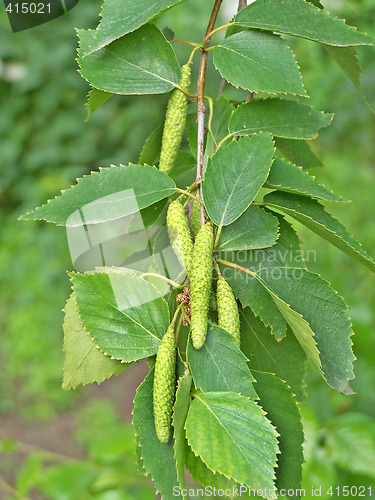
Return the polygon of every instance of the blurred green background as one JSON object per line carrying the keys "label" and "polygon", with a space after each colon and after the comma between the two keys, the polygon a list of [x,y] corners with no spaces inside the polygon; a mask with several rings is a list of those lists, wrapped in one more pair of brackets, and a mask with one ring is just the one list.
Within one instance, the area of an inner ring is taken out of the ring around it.
{"label": "blurred green background", "polygon": [[[155,497],[151,483],[139,475],[135,463],[135,442],[130,422],[133,395],[146,370],[144,364],[135,364],[119,377],[97,386],[66,392],[61,389],[63,358],[62,309],[71,289],[65,271],[72,268],[64,229],[47,224],[17,221],[17,217],[74,183],[75,178],[101,166],[136,161],[146,137],[163,119],[167,96],[135,97],[113,97],[87,122],[84,104],[88,86],[76,71],[75,52],[77,43],[74,27],[95,28],[101,3],[97,0],[82,0],[70,13],[46,25],[16,34],[12,34],[4,9],[0,13],[0,194],[1,214],[0,239],[0,499],[103,500],[151,499]],[[372,486],[375,498],[375,277],[362,267],[303,228],[298,228],[305,247],[317,250],[317,262],[310,262],[310,268],[329,280],[348,303],[355,333],[356,379],[353,383],[356,396],[344,397],[331,390],[316,373],[309,369],[308,382],[309,402],[302,410],[307,440],[303,483],[307,498],[311,498],[311,487],[323,486],[321,498],[341,498],[333,488],[332,496],[325,493],[330,486]],[[353,203],[330,208],[374,257],[375,118],[344,74],[321,47],[305,40],[290,39],[300,64],[311,103],[319,109],[336,113],[333,125],[322,132],[313,147],[326,165],[314,172],[318,180]],[[212,2],[189,0],[158,19],[159,28],[170,27],[178,38],[200,39]],[[375,6],[373,0],[333,1],[324,3],[340,17],[375,36]],[[360,58],[364,71],[362,83],[370,102],[375,106],[375,49],[362,48]],[[215,94],[220,79],[210,67],[208,93]],[[222,21],[227,22],[238,2],[227,0],[224,5]],[[182,63],[186,61],[190,49],[178,45],[177,50]]]}

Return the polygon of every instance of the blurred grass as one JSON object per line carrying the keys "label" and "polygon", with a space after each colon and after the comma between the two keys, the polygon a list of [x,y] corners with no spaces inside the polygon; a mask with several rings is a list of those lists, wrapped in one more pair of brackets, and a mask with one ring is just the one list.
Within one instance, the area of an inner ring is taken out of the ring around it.
{"label": "blurred grass", "polygon": [[[12,35],[4,11],[0,10],[0,193],[1,220],[0,273],[0,417],[3,424],[21,418],[20,442],[29,421],[40,422],[41,428],[59,420],[61,413],[74,421],[75,432],[68,435],[83,453],[79,460],[72,461],[63,457],[50,461],[43,451],[33,450],[11,441],[4,441],[0,461],[1,472],[12,481],[16,491],[6,493],[6,498],[24,498],[34,489],[35,498],[76,500],[95,499],[110,500],[154,497],[150,484],[137,477],[132,429],[120,419],[110,394],[102,393],[99,401],[84,396],[88,389],[65,393],[61,388],[63,355],[62,350],[62,309],[70,288],[64,270],[72,268],[64,230],[46,224],[16,221],[22,212],[43,202],[74,183],[75,178],[101,166],[136,161],[144,140],[163,118],[167,96],[137,97],[112,97],[87,123],[84,105],[88,84],[78,75],[75,60],[76,37],[72,27],[95,28],[101,1],[82,2],[67,15],[44,26]],[[375,415],[375,370],[373,353],[375,349],[375,279],[366,269],[300,226],[299,233],[306,249],[314,248],[318,259],[309,263],[310,269],[328,279],[349,305],[355,333],[354,346],[357,378],[352,385],[358,394],[349,398],[335,393],[311,370],[308,377],[309,404],[303,411],[307,436],[304,487],[311,490],[311,485],[370,485],[375,477],[367,465],[375,462],[373,447],[354,449],[347,458],[339,445],[343,438],[361,439],[360,430],[366,428],[365,440],[372,438]],[[374,199],[375,171],[373,148],[375,141],[374,117],[340,69],[316,43],[287,38],[297,55],[312,104],[320,109],[337,113],[333,125],[322,132],[314,147],[327,166],[314,172],[320,182],[353,202],[348,205],[330,205],[330,209],[362,243],[371,254],[375,256]],[[189,4],[164,14],[158,23],[159,27],[169,26],[180,38],[189,37],[193,25],[199,38],[209,5],[196,0],[189,0]],[[336,14],[375,36],[373,0],[338,2],[326,2]],[[365,71],[363,82],[370,102],[375,106],[375,59],[373,49],[360,49],[360,58]],[[219,81],[211,66],[208,93],[214,93]],[[188,57],[189,49],[178,45],[176,49],[182,63]],[[227,0],[226,7],[228,14],[233,4]],[[128,383],[125,371],[123,388]],[[231,97],[240,94],[230,91]]]}

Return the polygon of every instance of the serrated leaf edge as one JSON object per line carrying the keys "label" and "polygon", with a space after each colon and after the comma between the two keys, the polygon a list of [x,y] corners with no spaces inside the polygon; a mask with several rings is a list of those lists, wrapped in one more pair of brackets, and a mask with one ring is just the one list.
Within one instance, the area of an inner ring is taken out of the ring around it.
{"label": "serrated leaf edge", "polygon": [[[342,223],[325,210],[325,206],[318,202],[322,208],[324,213],[331,217],[333,219],[340,225],[359,246],[363,250],[363,254],[359,252],[340,236],[334,231],[333,231],[311,217],[303,213],[300,213],[293,209],[289,208],[281,208],[280,206],[273,203],[268,203],[263,198],[263,203],[268,206],[273,207],[281,211],[294,218],[294,216],[287,212],[292,212],[303,218],[309,219],[311,221],[315,224],[323,228],[330,233],[334,235],[355,252],[359,256],[364,260],[356,259],[363,263],[367,267],[375,273],[375,262],[372,258],[366,251],[363,247],[361,243],[357,241],[355,237],[350,234]],[[339,248],[331,242],[329,243],[348,255],[344,250]],[[327,239],[320,235],[319,235],[322,239]],[[354,256],[349,255],[351,257],[355,260]],[[311,231],[313,229],[307,228]]]}
{"label": "serrated leaf edge", "polygon": [[[91,50],[83,55],[83,58],[105,47],[111,43],[128,34],[132,33],[152,20],[156,18],[156,17],[177,5],[179,3],[181,3],[185,0],[179,0],[179,1],[171,4],[167,7],[154,16],[153,16],[144,23],[136,28],[133,29],[115,38],[110,41],[104,42],[101,46]],[[103,19],[103,15],[102,15],[104,7],[106,0],[104,0],[99,15],[100,19],[96,30],[91,30],[96,32],[95,39],[100,29]],[[88,47],[91,48],[91,46]]]}
{"label": "serrated leaf edge", "polygon": [[[145,477],[150,477],[155,487],[156,494],[160,493],[161,497],[161,491],[159,490],[150,470],[145,466],[143,457],[142,452],[142,448],[140,444],[140,437],[137,433],[135,429],[135,426],[133,424],[135,439],[137,446],[140,450],[140,452],[139,456],[142,460],[142,465]],[[141,383],[137,388],[136,393],[133,400],[133,408],[131,412],[132,418],[133,416],[132,421],[134,418],[134,407],[135,397],[137,396],[140,385],[144,382],[145,379],[141,382]],[[155,369],[154,368],[153,366],[149,371],[145,378],[148,376],[151,371]]]}
{"label": "serrated leaf edge", "polygon": [[[293,51],[286,42],[280,35],[274,35],[279,37],[280,39],[284,41],[285,45],[290,51],[293,59],[296,65],[300,78],[300,82],[304,91],[304,94],[289,92],[272,92],[264,90],[259,89],[255,90],[248,89],[235,84],[230,80],[226,78],[227,82],[237,89],[241,88],[250,92],[258,93],[259,92],[263,92],[268,95],[271,96],[285,95],[288,96],[290,95],[310,99],[310,97],[307,93],[302,79],[301,69],[298,63],[295,55]],[[223,76],[217,66],[215,62],[215,58],[213,58],[213,63],[216,69],[222,77]],[[220,43],[214,48],[225,48]],[[224,39],[224,41],[228,40],[236,34]]]}
{"label": "serrated leaf edge", "polygon": [[[303,376],[301,380],[301,391],[303,396],[302,403],[306,403],[307,399],[306,388],[307,386],[306,381],[307,369],[307,365],[305,361],[304,363]],[[295,397],[297,402],[300,403],[296,393],[286,381],[275,373],[273,372],[263,372],[266,373],[270,373],[274,375],[281,380],[288,386],[292,393]],[[271,327],[265,324],[261,318],[259,320],[265,328],[269,330],[270,335],[273,335]],[[243,318],[247,323],[253,332],[254,329],[249,323],[246,318],[242,313]],[[252,371],[251,365],[251,360],[248,361],[250,371]],[[289,327],[291,334],[294,336],[293,332],[287,324],[287,328]],[[253,311],[252,311],[255,317],[259,317]],[[254,370],[257,371],[263,371],[261,370]]]}
{"label": "serrated leaf edge", "polygon": [[[346,203],[350,203],[350,200],[346,200],[342,197],[340,195],[336,195],[334,192],[327,188],[321,183],[317,181],[315,176],[306,171],[303,167],[287,160],[282,159],[282,161],[289,164],[296,168],[297,168],[313,180],[318,186],[323,188],[329,193],[333,195],[339,199],[335,199],[337,200],[319,197],[301,189],[297,190],[290,188],[286,187],[285,190],[288,189],[290,190],[285,192],[291,192],[297,194],[303,194],[314,199],[320,199],[326,201],[335,203],[336,202]],[[271,189],[277,189],[281,191],[284,191],[282,184],[269,183],[268,178],[263,186]],[[274,159],[279,159],[278,157]]]}
{"label": "serrated leaf edge", "polygon": [[[238,248],[228,247],[230,248],[224,247],[225,248],[220,247],[220,238],[218,245],[216,249],[218,252],[223,251],[221,252],[229,251],[254,250],[270,248],[275,245],[278,241],[280,237],[280,224],[278,223],[276,234],[277,236],[275,240],[272,244],[266,246],[258,247],[254,247]],[[275,213],[270,213],[270,211],[266,212],[273,217],[277,220],[279,219],[273,214]],[[253,201],[250,206],[258,206]],[[268,211],[263,207],[258,207],[265,211]],[[271,167],[272,169],[272,164]]]}
{"label": "serrated leaf edge", "polygon": [[[266,135],[270,137],[273,145],[273,155],[275,155],[276,150],[275,141],[272,135],[268,132],[260,131],[261,132],[253,133],[251,137],[255,136]],[[261,188],[260,187],[257,193],[251,203],[232,221],[228,224],[224,225],[227,226],[231,224],[237,220],[245,212],[254,201]],[[219,153],[221,148],[219,148],[219,149],[210,159],[210,161],[214,161],[214,158],[217,153]],[[270,170],[274,160],[274,156],[268,170],[267,177],[268,177]],[[221,217],[221,223],[216,226],[220,227],[223,227],[222,221],[225,214]],[[204,202],[204,196],[203,191],[202,189],[203,200]],[[233,194],[233,190],[230,196],[231,198]]]}
{"label": "serrated leaf edge", "polygon": [[[77,304],[74,290],[72,285],[71,289],[73,290],[66,302],[66,304],[62,310],[66,315],[66,305],[68,301],[71,297],[74,297],[75,310],[78,315],[84,331],[90,338],[93,341],[94,345],[93,347],[97,348],[101,353],[112,360],[120,362],[122,364],[128,364],[130,363],[114,358],[101,349],[96,342],[93,336],[87,329],[83,323],[82,317]],[[67,391],[72,389],[75,390],[80,386],[86,386],[95,383],[99,385],[113,376],[117,377],[123,373],[117,373],[119,374],[113,373],[110,377],[106,377],[100,381],[96,380],[91,382],[82,383],[82,382],[75,385],[69,385],[71,386],[63,389]],[[65,353],[65,333],[64,335],[63,348]],[[63,371],[64,377],[65,379],[65,364],[64,362]],[[63,384],[64,386],[64,379]]]}
{"label": "serrated leaf edge", "polygon": [[[99,350],[104,354],[114,360],[119,361],[124,364],[128,364],[130,363],[137,362],[141,359],[144,359],[148,357],[152,356],[152,354],[148,355],[143,358],[141,358],[131,361],[123,361],[122,359],[116,358],[112,356],[100,348],[95,338],[87,329],[85,325],[78,307],[79,316],[81,321],[84,326],[84,327],[92,337]],[[74,272],[67,272],[67,273],[70,279],[71,276],[85,276],[85,274],[84,273]],[[169,314],[171,313],[170,312],[168,304],[164,297],[160,297],[167,305]],[[143,280],[146,282],[151,285],[157,290],[152,283],[146,280]],[[74,285],[72,284],[71,288],[75,294],[75,292]],[[100,274],[108,274],[106,273],[97,273]],[[155,352],[154,354],[156,354],[157,350],[157,348]],[[159,340],[158,338],[159,342],[161,342],[160,338]],[[141,278],[139,279],[143,279],[145,278]]]}
{"label": "serrated leaf edge", "polygon": [[[176,463],[176,472],[177,470],[177,461],[175,443],[176,443],[175,432],[174,420],[175,410],[175,404],[174,402],[172,419],[173,435],[173,443],[174,441],[173,450],[174,456]],[[188,375],[188,373],[191,377],[191,388],[193,384],[193,379],[191,374],[190,373],[190,372],[185,370],[183,375],[181,376],[177,382],[176,395],[177,397],[177,392],[180,386],[182,379]],[[178,482],[179,482],[181,488],[185,487],[184,486],[179,480],[178,476],[180,475],[177,473]],[[190,398],[189,407],[190,409],[191,400]],[[186,420],[185,418],[184,427],[184,431],[185,429],[185,424]],[[184,470],[186,466],[184,463]],[[185,434],[185,440],[186,438],[186,432]],[[176,398],[175,396],[175,401],[176,403]],[[180,356],[179,352],[178,355]],[[186,417],[187,419],[187,414]]]}
{"label": "serrated leaf edge", "polygon": [[[79,51],[81,50],[81,45],[80,41],[79,32],[84,31],[89,31],[94,32],[97,30],[89,29],[88,30],[75,28],[79,41],[77,52],[77,56],[75,59],[79,68],[77,71],[80,75],[91,87],[95,88],[104,92],[110,93],[113,95],[159,95],[170,92],[179,85],[171,81],[164,79],[163,80],[168,83],[172,85],[171,89],[161,92],[148,92],[145,94],[135,92],[131,93],[115,92],[109,91],[103,88],[96,86],[91,82],[83,75],[82,70],[82,65],[80,60],[93,53],[97,51],[92,51],[81,56]],[[125,35],[133,33],[147,24],[153,25],[160,33],[164,38],[166,42],[170,45],[171,50],[175,53],[171,44],[166,38],[162,31],[158,28],[152,23],[146,23],[141,26]],[[108,44],[100,48],[108,51],[107,48],[109,44]],[[111,43],[123,37],[119,37],[109,43]]]}
{"label": "serrated leaf edge", "polygon": [[[345,302],[342,296],[332,286],[330,282],[317,273],[312,272],[307,269],[303,270],[312,275],[319,277],[339,298],[343,306],[343,311],[345,314],[346,319],[351,331],[351,335],[348,336],[350,343],[351,363],[351,372],[348,376],[347,381],[349,387],[349,382],[355,378],[353,363],[357,358],[354,354],[352,347],[354,345],[351,338],[354,334],[353,327],[350,316],[348,314],[349,308]],[[278,297],[278,299],[285,303],[291,310],[302,318],[309,326],[314,335],[313,336],[315,340],[315,334],[312,329],[308,321],[304,317],[304,316],[296,311],[286,302],[279,297],[263,283],[261,279],[257,277],[261,283],[266,289],[270,293],[271,297],[274,295]],[[322,367],[320,364],[320,371],[323,378],[331,388],[338,390],[332,386],[327,381],[322,369]],[[317,346],[317,343],[315,342],[318,353],[320,359],[320,352]]]}
{"label": "serrated leaf edge", "polygon": [[[230,480],[232,480],[239,484],[244,484],[234,478],[229,476],[221,471],[212,469],[199,454],[195,452],[195,451],[191,445],[186,430],[186,421],[184,427],[188,444],[195,456],[199,458],[206,466],[210,470],[215,474],[218,473],[223,476]],[[273,430],[278,443],[279,444],[279,440],[278,439],[280,435],[277,431],[275,427],[267,416],[267,412],[265,412],[263,408],[257,403],[259,402],[254,401],[247,397],[239,393],[231,391],[225,393],[231,394],[235,394],[248,400],[254,403],[259,407],[263,414],[263,415],[269,423]],[[273,483],[275,484],[276,477],[275,468],[278,468],[277,457],[276,459],[273,472]],[[278,447],[278,452],[276,452],[276,456],[280,454],[279,446]],[[251,486],[250,484],[246,486]]]}
{"label": "serrated leaf edge", "polygon": [[[340,45],[330,44],[324,43],[327,45],[331,45],[337,47],[352,47],[364,45],[374,45],[375,41],[365,32],[360,32],[357,28],[346,23],[346,20],[332,15],[327,11],[320,9],[313,4],[310,4],[311,10],[318,10],[319,14],[327,17],[334,20],[343,25],[351,31],[364,35],[370,38],[371,42],[351,45]],[[299,35],[297,35],[287,31],[284,31],[281,33],[300,38],[303,38],[323,44],[319,39],[315,38],[309,38]],[[244,24],[238,23],[234,20],[233,24],[239,26],[248,26]],[[260,28],[251,28],[254,29],[262,29]],[[273,31],[280,32],[274,29]]]}
{"label": "serrated leaf edge", "polygon": [[[291,136],[286,137],[282,135],[270,134],[272,137],[288,139],[303,140],[307,141],[315,139],[319,136],[319,131],[330,126],[334,118],[335,113],[330,113],[322,111],[319,111],[312,107],[307,104],[296,103],[302,106],[308,107],[315,112],[325,116],[331,116],[329,123],[318,128],[317,134],[307,139],[302,139],[299,137],[289,137]],[[229,132],[234,136],[242,132],[247,129],[243,129],[232,132],[230,130],[230,124],[236,111],[245,106],[250,104],[243,101],[234,111],[231,118],[229,122]],[[243,135],[248,135],[252,136],[261,133],[268,133],[270,132],[260,131],[246,134]],[[262,103],[273,99],[276,99],[272,97],[268,97],[265,99],[261,99]],[[290,100],[292,103],[297,101]]]}
{"label": "serrated leaf edge", "polygon": [[[286,386],[290,392],[292,396],[292,400],[295,405],[296,405],[300,419],[299,418],[299,423],[301,426],[301,428],[303,439],[302,445],[307,442],[304,430],[303,423],[302,425],[303,418],[301,414],[301,404],[296,395],[288,383],[284,380],[275,374],[271,372],[265,372],[261,370],[253,370],[256,372],[260,372],[274,375],[276,379],[280,380],[284,386]],[[305,456],[302,449],[301,473],[301,480],[303,475],[302,466],[305,462],[306,464]],[[305,370],[307,373],[307,368],[305,363]],[[253,372],[252,368],[250,371]],[[259,406],[261,406],[260,403]]]}
{"label": "serrated leaf edge", "polygon": [[[76,178],[76,184],[72,184],[71,186],[60,191],[55,197],[48,199],[46,203],[37,207],[36,208],[25,213],[18,217],[18,220],[32,220],[37,221],[41,220],[46,222],[53,223],[58,227],[66,227],[66,224],[62,224],[51,221],[45,218],[29,218],[28,215],[38,211],[42,208],[46,207],[50,203],[55,200],[60,198],[66,191],[76,188],[85,178],[98,176],[104,171],[108,171],[111,169],[115,169],[120,167],[127,168],[133,166],[153,168],[157,170],[155,166],[151,166],[146,164],[142,165],[134,164],[130,162],[128,165],[119,164],[119,165],[110,164],[109,166],[105,167],[98,167],[98,170],[94,170],[89,173],[82,176],[83,177]],[[163,173],[163,175],[174,183],[173,179]],[[152,203],[150,206],[157,202]]]}

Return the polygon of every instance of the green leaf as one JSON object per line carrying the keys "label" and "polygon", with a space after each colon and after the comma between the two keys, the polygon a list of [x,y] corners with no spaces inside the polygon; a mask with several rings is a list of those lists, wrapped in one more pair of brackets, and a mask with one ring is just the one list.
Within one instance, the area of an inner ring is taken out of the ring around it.
{"label": "green leaf", "polygon": [[252,137],[232,142],[225,148],[220,148],[214,156],[209,159],[202,187],[203,197],[208,215],[217,226],[228,225],[235,221],[250,205],[267,178],[272,162],[274,151],[273,143],[269,134],[259,134]]}
{"label": "green leaf", "polygon": [[[158,230],[155,227],[152,231],[152,235],[148,231],[148,235],[144,232],[145,228],[155,225],[161,227],[165,221],[165,208],[168,202],[165,198],[141,210],[140,211],[138,216],[134,216],[127,225],[125,233],[126,235],[133,236],[141,231],[147,240],[149,245]],[[127,263],[134,262],[134,255],[140,256],[141,260],[145,255],[143,252],[143,257],[135,249],[142,251],[137,244],[137,246],[133,248],[133,255],[128,254],[129,260],[123,260],[121,264],[123,267],[127,267]],[[128,266],[132,268],[132,264]],[[105,265],[109,265],[106,262]]]}
{"label": "green leaf", "polygon": [[106,273],[80,274],[70,274],[76,296],[78,306],[84,326],[90,333],[102,351],[116,359],[126,362],[133,361],[156,354],[162,338],[169,325],[169,311],[166,302],[159,296],[156,288],[147,281],[139,277],[133,271],[108,269]]}
{"label": "green leaf", "polygon": [[174,443],[174,452],[176,463],[178,481],[181,487],[184,488],[185,482],[184,474],[185,474],[184,468],[186,457],[186,444],[185,431],[184,427],[190,404],[191,399],[190,392],[192,384],[192,377],[188,371],[179,379],[176,394],[176,398],[173,413]]}
{"label": "green leaf", "polygon": [[236,87],[240,87],[248,91],[257,92],[263,91],[272,94],[290,94],[307,96],[302,84],[300,72],[293,53],[282,38],[276,35],[254,30],[246,30],[231,36],[223,40],[214,48],[214,65],[225,79]]}
{"label": "green leaf", "polygon": [[290,326],[308,357],[320,371],[320,366],[327,383],[340,392],[347,394],[353,394],[348,382],[354,378],[352,362],[355,358],[351,348],[352,343],[350,338],[353,334],[347,313],[347,308],[338,294],[330,287],[328,283],[317,275],[304,269],[296,270],[285,268],[279,268],[278,275],[260,271],[258,275],[260,280],[271,294],[276,304]]}
{"label": "green leaf", "polygon": [[[292,330],[305,352],[307,357],[321,374],[322,370],[319,351],[317,347],[317,343],[315,339],[315,335],[309,324],[304,318],[303,316],[290,307],[290,305],[271,289],[267,285],[260,277],[259,280],[263,285],[271,296],[279,310]],[[280,273],[285,273],[285,269],[280,269]]]}
{"label": "green leaf", "polygon": [[223,227],[220,237],[218,247],[219,250],[240,250],[264,248],[271,246],[275,243],[278,238],[278,229],[279,225],[278,220],[270,213],[259,207],[251,205],[237,220],[228,226]]}
{"label": "green leaf", "polygon": [[139,164],[141,165],[145,164],[150,165],[154,165],[156,160],[160,154],[164,124],[162,121],[156,128],[147,139],[144,145],[139,158]]}
{"label": "green leaf", "polygon": [[325,50],[330,54],[337,63],[344,71],[348,76],[358,91],[363,96],[361,88],[361,83],[360,79],[362,71],[359,62],[357,58],[358,54],[355,48],[351,47],[333,47],[328,45],[324,46]]}
{"label": "green leaf", "polygon": [[175,192],[175,184],[168,176],[153,167],[128,164],[130,166],[114,166],[101,169],[79,179],[75,186],[62,192],[62,194],[49,201],[44,205],[33,210],[20,217],[21,220],[43,220],[70,227],[77,227],[89,224],[94,224],[116,220],[136,212],[140,209],[147,207],[160,200],[169,196]]}
{"label": "green leaf", "polygon": [[[225,96],[222,95],[218,100],[214,102],[213,107],[212,121],[211,126],[208,131],[207,142],[205,153],[206,156],[212,156],[221,140],[225,138],[229,133],[228,125],[234,109],[232,105]],[[194,146],[196,153],[197,138],[195,138]]]}
{"label": "green leaf", "polygon": [[340,46],[365,45],[374,45],[374,40],[367,35],[363,33],[358,32],[356,28],[346,25],[343,20],[330,16],[320,9],[303,0],[257,0],[239,12],[235,19],[235,24],[251,28],[256,28],[284,33],[301,37],[331,45]]}
{"label": "green leaf", "polygon": [[[274,468],[276,464],[276,456],[278,452],[277,433],[266,417],[262,409],[254,402],[243,396],[233,393],[227,393],[214,392],[196,395],[190,407],[186,423],[187,439],[194,453],[199,456],[213,472],[219,472],[241,484],[247,485],[255,489],[272,490],[274,486]],[[267,496],[267,498],[276,498],[276,495]]]}
{"label": "green leaf", "polygon": [[95,88],[91,88],[89,92],[87,97],[87,101],[85,106],[87,110],[88,114],[86,121],[90,118],[96,110],[110,98],[113,94]]}
{"label": "green leaf", "polygon": [[[354,85],[366,104],[373,113],[374,109],[368,101],[361,88],[361,74],[362,72],[360,64],[357,58],[357,50],[353,47],[337,47],[330,45],[323,45],[326,50],[343,70],[347,75]],[[323,5],[317,0],[311,0],[312,3],[321,9],[324,9]]]}
{"label": "green leaf", "polygon": [[275,188],[281,191],[296,193],[310,197],[321,199],[333,202],[339,202],[346,201],[341,197],[336,195],[315,181],[315,177],[310,175],[299,167],[281,159],[275,159],[264,187],[271,188]]}
{"label": "green leaf", "polygon": [[105,0],[101,12],[101,20],[94,37],[85,54],[86,55],[104,47],[119,38],[129,33],[134,31],[155,17],[162,12],[177,4],[184,0],[143,0],[141,9],[138,3],[131,0]]}
{"label": "green leaf", "polygon": [[270,98],[265,100],[255,100],[241,106],[234,112],[229,125],[230,132],[235,135],[250,135],[262,131],[270,133],[275,136],[284,138],[299,139],[305,139],[309,140],[317,137],[319,129],[323,127],[327,127],[332,121],[333,115],[316,111],[312,108],[306,105],[302,105],[296,102],[288,100],[282,100],[275,98]]}
{"label": "green leaf", "polygon": [[274,207],[289,215],[338,248],[352,257],[358,260],[375,273],[375,264],[371,257],[365,252],[361,246],[346,230],[342,224],[325,211],[324,207],[320,203],[315,200],[293,194],[285,193],[275,191],[263,197],[266,205]]}
{"label": "green leaf", "polygon": [[253,374],[256,379],[255,386],[260,398],[259,403],[264,410],[279,434],[278,442],[279,440],[280,455],[278,458],[278,466],[276,470],[276,485],[279,491],[283,489],[296,491],[295,498],[302,498],[297,492],[301,487],[302,474],[303,452],[302,445],[304,441],[304,436],[299,409],[294,396],[291,390],[286,383],[272,374],[253,370]]}
{"label": "green leaf", "polygon": [[[152,226],[159,218],[163,212],[167,203],[166,198],[157,202],[152,205],[141,210],[140,213],[142,218],[143,224],[145,228]],[[135,225],[139,227],[139,221],[133,218]],[[131,221],[128,227],[128,233],[130,233],[130,229]]]}
{"label": "green leaf", "polygon": [[312,151],[310,145],[306,141],[302,140],[279,138],[275,138],[275,144],[278,150],[288,159],[295,164],[302,167],[304,169],[309,169],[315,167],[319,167],[323,166],[323,164]]}
{"label": "green leaf", "polygon": [[172,179],[176,179],[192,169],[196,169],[197,163],[196,159],[189,153],[182,151],[180,151],[177,157],[176,162],[171,173],[169,174]]}
{"label": "green leaf", "polygon": [[326,45],[324,47],[328,53],[336,62],[342,69],[346,74],[352,82],[360,95],[363,99],[370,110],[375,114],[375,110],[366,97],[362,89],[361,83],[361,79],[362,71],[360,64],[357,58],[358,54],[355,48],[351,47],[337,47]]}
{"label": "green leaf", "polygon": [[[280,238],[274,247],[260,251],[251,250],[238,255],[234,252],[228,254],[228,259],[245,269],[249,269],[254,274],[250,275],[240,270],[228,268],[221,264],[222,272],[243,305],[250,305],[255,314],[259,315],[263,322],[272,327],[275,336],[280,338],[285,332],[285,327],[280,321],[280,317],[289,324],[309,359],[313,362],[317,369],[321,369],[328,384],[344,394],[352,393],[348,382],[354,377],[352,364],[354,357],[351,348],[351,327],[347,314],[347,308],[338,294],[320,277],[307,271],[304,263],[297,251],[290,246],[290,235],[285,232],[285,222],[280,224]],[[275,307],[279,314],[275,313]]]}
{"label": "green leaf", "polygon": [[231,262],[247,269],[253,274],[248,274],[239,270],[221,265],[221,271],[224,277],[229,283],[237,297],[244,307],[249,306],[262,320],[266,326],[270,326],[275,336],[281,338],[286,334],[287,322],[270,295],[256,277],[260,269],[268,269],[271,274],[274,267],[290,267],[298,269],[305,266],[299,240],[291,226],[283,218],[279,216],[280,235],[276,244],[271,247],[259,250],[221,251],[219,255],[220,259]]}
{"label": "green leaf", "polygon": [[63,327],[64,331],[64,353],[65,351],[63,389],[67,390],[72,388],[74,389],[80,384],[84,385],[95,382],[99,384],[113,375],[118,375],[127,367],[122,363],[113,359],[100,351],[89,333],[84,327],[78,311],[75,297],[73,293],[68,300],[64,309],[65,315]]}
{"label": "green leaf", "polygon": [[195,455],[186,441],[186,466],[194,480],[198,482],[204,486],[216,487],[217,490],[222,489],[233,488],[235,482],[222,475],[217,472],[215,473],[207,467],[205,463],[199,457]]}
{"label": "green leaf", "polygon": [[173,493],[173,488],[178,485],[173,446],[173,439],[166,444],[159,441],[156,435],[153,410],[153,392],[154,370],[151,370],[137,390],[134,401],[133,416],[133,423],[135,430],[138,445],[141,451],[141,457],[145,472],[152,477],[156,487],[164,500],[171,500],[174,498]]}
{"label": "green leaf", "polygon": [[116,94],[138,95],[145,94],[160,94],[170,92],[180,82],[180,68],[173,49],[170,44],[156,26],[149,24],[113,42],[101,50],[85,56],[91,44],[95,39],[96,32],[92,30],[77,30],[80,41],[80,46],[78,52],[78,60],[81,75],[94,87],[100,90]]}
{"label": "green leaf", "polygon": [[221,328],[209,324],[206,340],[202,348],[197,351],[193,346],[190,338],[187,348],[187,359],[194,381],[195,386],[204,392],[223,392],[227,391],[232,392],[239,393],[256,401],[257,395],[253,386],[254,379],[251,374],[247,365],[247,358],[236,345],[231,335]]}
{"label": "green leaf", "polygon": [[375,420],[366,415],[358,413],[348,413],[336,417],[327,423],[326,447],[329,458],[341,469],[345,469],[358,474],[363,474],[375,478],[375,473],[373,465],[375,462]]}
{"label": "green leaf", "polygon": [[[253,313],[248,307],[240,311],[241,325],[241,347],[246,356],[250,359],[249,364],[250,368],[255,370],[272,373],[287,383],[300,402],[305,402],[307,397],[306,395],[304,378],[306,374],[306,355],[296,338],[288,328],[286,335],[281,341],[277,341],[275,337],[270,331]],[[289,361],[293,358],[293,364]]]}

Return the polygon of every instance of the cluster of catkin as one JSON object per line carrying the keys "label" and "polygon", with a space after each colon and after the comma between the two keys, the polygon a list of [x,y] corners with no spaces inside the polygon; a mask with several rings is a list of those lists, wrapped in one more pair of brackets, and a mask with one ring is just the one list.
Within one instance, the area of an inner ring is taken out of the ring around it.
{"label": "cluster of catkin", "polygon": [[[185,270],[190,284],[189,296],[190,322],[192,344],[195,349],[201,349],[206,341],[209,308],[212,301],[213,287],[212,279],[213,263],[214,228],[212,222],[208,222],[201,226],[201,212],[200,205],[197,201],[193,203],[189,226],[188,218],[181,203],[177,199],[170,204],[167,214],[167,226],[172,247],[180,263]],[[165,444],[170,440],[172,414],[175,395],[176,377],[176,343],[174,325],[171,324],[162,339],[156,358],[154,377],[153,402],[156,433],[159,440]],[[171,172],[176,161],[186,123],[188,100],[187,93],[190,87],[191,69],[188,63],[181,68],[181,79],[179,87],[173,90],[168,105],[163,133],[159,170],[167,174]],[[239,347],[240,341],[240,325],[236,299],[229,285],[220,274],[217,284],[216,299],[219,325],[230,333]]]}
{"label": "cluster of catkin", "polygon": [[[199,228],[193,242],[193,237],[184,208],[179,201],[175,200],[170,204],[167,214],[167,224],[172,246],[180,262],[185,268],[187,276],[190,282],[190,323],[192,344],[195,349],[201,349],[205,343],[208,326],[208,316],[212,291],[214,230],[212,222],[208,222]],[[162,339],[157,355],[155,367],[154,390],[153,396],[156,433],[160,441],[166,443],[170,438],[171,421],[175,394],[175,381],[176,345],[173,325],[171,325]],[[234,294],[226,280],[220,274],[217,281],[216,297],[218,318],[218,325],[229,332],[239,347],[240,341],[240,325],[237,304]]]}

